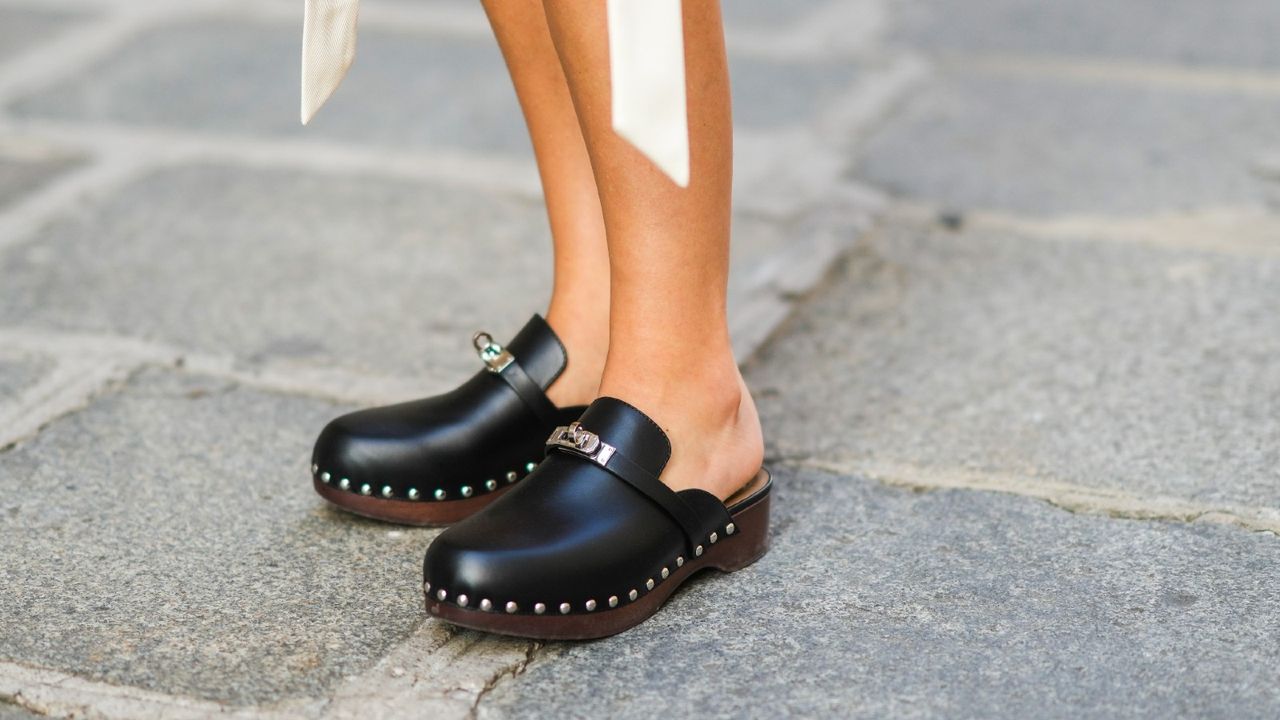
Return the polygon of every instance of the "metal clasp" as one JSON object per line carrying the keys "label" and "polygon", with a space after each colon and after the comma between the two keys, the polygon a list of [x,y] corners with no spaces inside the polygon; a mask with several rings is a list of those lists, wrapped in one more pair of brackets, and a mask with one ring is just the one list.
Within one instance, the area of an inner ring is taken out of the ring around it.
{"label": "metal clasp", "polygon": [[500,373],[514,361],[514,356],[493,340],[492,336],[488,332],[481,331],[474,334],[473,339],[473,345],[482,360],[486,365],[489,371],[496,373]]}
{"label": "metal clasp", "polygon": [[586,457],[604,466],[616,451],[615,447],[604,442],[596,434],[582,428],[578,421],[566,426],[557,427],[548,440],[546,444],[568,449]]}

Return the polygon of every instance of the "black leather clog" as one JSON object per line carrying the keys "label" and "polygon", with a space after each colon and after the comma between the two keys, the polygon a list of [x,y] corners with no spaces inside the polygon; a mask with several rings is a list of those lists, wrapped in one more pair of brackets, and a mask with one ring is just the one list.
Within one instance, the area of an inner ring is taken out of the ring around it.
{"label": "black leather clog", "polygon": [[641,411],[619,400],[605,397],[591,404],[578,422],[557,429],[548,441],[546,457],[523,484],[485,510],[444,531],[431,543],[424,561],[424,590],[429,613],[455,624],[491,632],[544,639],[588,639],[619,633],[649,618],[684,580],[704,567],[732,571],[753,563],[767,551],[771,480],[764,468],[725,504],[703,489],[672,491],[658,479],[671,453],[665,433]]}
{"label": "black leather clog", "polygon": [[504,349],[485,333],[476,333],[475,344],[486,367],[461,386],[448,393],[404,403],[358,411],[334,419],[321,431],[313,453],[312,470],[315,489],[328,501],[348,511],[381,520],[414,525],[441,525],[459,521],[492,502],[533,470],[542,456],[545,437],[556,427],[576,420],[585,407],[557,408],[544,393],[566,368],[567,352],[543,317],[535,315]]}

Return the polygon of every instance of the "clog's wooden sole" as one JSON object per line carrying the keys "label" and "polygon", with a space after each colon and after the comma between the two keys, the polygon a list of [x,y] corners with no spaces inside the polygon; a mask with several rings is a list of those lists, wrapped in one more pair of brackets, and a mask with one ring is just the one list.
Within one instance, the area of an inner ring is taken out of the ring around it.
{"label": "clog's wooden sole", "polygon": [[471,498],[439,501],[432,499],[417,500],[391,499],[362,495],[328,485],[318,478],[313,478],[315,491],[329,502],[346,511],[369,518],[404,525],[434,527],[448,525],[459,521],[479,511],[510,490],[515,485],[505,485]]}
{"label": "clog's wooden sole", "polygon": [[[548,607],[545,614],[505,613],[502,608],[495,607],[489,611],[460,607],[455,603],[440,601],[433,595],[426,594],[427,611],[432,615],[462,627],[500,634],[550,640],[576,640],[600,638],[623,632],[654,615],[683,582],[700,570],[709,568],[731,573],[752,564],[767,552],[771,494],[771,487],[768,472],[762,469],[760,475],[730,500],[729,509],[736,531],[707,546],[702,556],[690,558],[666,579],[633,601],[623,600],[617,608],[603,608],[588,613],[576,608],[569,614],[560,614],[555,607]],[[735,498],[744,496],[744,500],[734,503]]]}

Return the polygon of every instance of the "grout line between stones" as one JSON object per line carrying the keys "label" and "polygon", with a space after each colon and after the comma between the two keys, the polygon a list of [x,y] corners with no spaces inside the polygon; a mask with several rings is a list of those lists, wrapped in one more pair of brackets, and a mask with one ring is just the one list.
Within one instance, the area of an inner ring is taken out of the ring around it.
{"label": "grout line between stones", "polygon": [[1068,512],[1123,519],[1190,523],[1205,522],[1227,525],[1250,531],[1280,535],[1280,508],[1219,503],[1205,503],[1172,496],[1131,493],[1120,489],[1091,487],[1049,478],[955,467],[929,466],[909,462],[863,458],[825,458],[798,456],[780,458],[781,463],[838,474],[864,476],[888,486],[928,491],[954,489],[1004,494],[1037,499]]}
{"label": "grout line between stones", "polygon": [[0,660],[0,698],[33,713],[58,717],[91,717],[106,720],[196,720],[213,717],[271,720],[302,720],[315,717],[316,701],[289,702],[278,708],[246,707],[237,708],[210,701],[162,693],[82,678],[74,674]]}
{"label": "grout line between stones", "polygon": [[0,106],[6,106],[23,94],[54,84],[82,70],[105,57],[145,30],[180,16],[203,4],[198,2],[162,4],[141,3],[116,8],[101,16],[87,18],[78,26],[74,26],[0,64]]}
{"label": "grout line between stones", "polygon": [[1136,86],[1148,89],[1250,95],[1273,97],[1280,95],[1280,73],[1234,67],[1189,66],[1172,63],[1144,62],[1120,58],[1090,58],[1022,53],[1000,54],[948,53],[934,56],[940,68],[952,72],[963,72],[1043,80],[1047,79],[1094,84],[1110,84]]}
{"label": "grout line between stones", "polygon": [[[429,619],[425,619],[417,631],[394,647],[369,670],[350,678],[332,692],[321,714],[322,720],[359,720],[366,717],[425,717],[459,719],[473,717],[482,698],[503,680],[521,674],[538,655],[542,643],[463,630]],[[443,642],[432,643],[429,638],[442,636]],[[424,645],[432,646],[428,653],[421,652]]]}
{"label": "grout line between stones", "polygon": [[[1040,217],[979,208],[955,208],[920,200],[894,199],[885,211],[886,221],[918,226],[945,226],[955,231],[977,230],[1014,234],[1034,240],[1056,241],[1129,243],[1171,250],[1188,250],[1233,257],[1280,258],[1280,247],[1274,241],[1280,234],[1280,215],[1261,205],[1232,205],[1161,211],[1140,215],[1065,214]],[[940,218],[950,216],[945,224]]]}
{"label": "grout line between stones", "polygon": [[0,215],[0,251],[34,238],[40,229],[84,200],[101,198],[145,173],[152,166],[146,157],[141,155],[106,153],[87,159],[83,165],[65,172],[16,202]]}
{"label": "grout line between stones", "polygon": [[33,438],[45,427],[59,419],[87,407],[93,400],[114,386],[123,383],[141,368],[140,364],[124,358],[107,358],[97,355],[75,359],[59,358],[50,374],[25,392],[18,400],[0,407],[0,453],[6,452],[22,442]]}
{"label": "grout line between stones", "polygon": [[134,163],[152,168],[184,162],[201,161],[253,167],[284,167],[338,174],[355,173],[401,179],[437,181],[528,198],[542,197],[536,169],[530,159],[442,147],[408,150],[314,139],[270,138],[194,132],[151,126],[126,126],[102,123],[49,120],[19,120],[0,116],[0,133],[35,135],[72,147],[81,147],[104,154],[132,158]]}
{"label": "grout line between stones", "polygon": [[526,648],[524,657],[514,663],[510,667],[504,668],[495,674],[476,695],[467,716],[467,720],[477,720],[480,710],[480,705],[489,694],[505,679],[513,679],[523,674],[535,660],[544,644],[539,642],[529,642]]}

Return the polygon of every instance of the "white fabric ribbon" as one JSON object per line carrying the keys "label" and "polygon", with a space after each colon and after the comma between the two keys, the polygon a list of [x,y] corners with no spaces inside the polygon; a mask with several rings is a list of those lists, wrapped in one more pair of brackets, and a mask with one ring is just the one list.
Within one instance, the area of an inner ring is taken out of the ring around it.
{"label": "white fabric ribbon", "polygon": [[[681,0],[607,0],[613,127],[682,188],[689,183],[689,157],[683,31]],[[301,122],[306,125],[339,86],[355,57],[359,0],[305,0],[302,57]]]}

